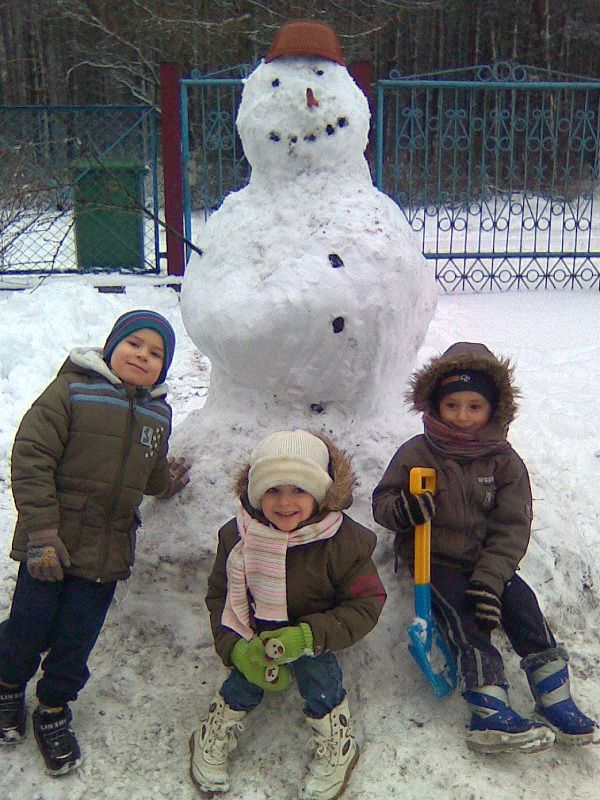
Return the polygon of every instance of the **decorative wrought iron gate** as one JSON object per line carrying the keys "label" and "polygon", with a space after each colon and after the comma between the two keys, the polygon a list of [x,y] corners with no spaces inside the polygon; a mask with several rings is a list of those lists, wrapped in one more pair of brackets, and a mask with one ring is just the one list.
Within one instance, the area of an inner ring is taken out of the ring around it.
{"label": "decorative wrought iron gate", "polygon": [[600,160],[600,82],[504,63],[451,72],[409,77],[394,76],[378,82],[377,113],[376,184],[400,204],[414,230],[421,234],[424,256],[435,262],[436,278],[446,291],[554,288],[600,288],[600,211],[597,197]]}
{"label": "decorative wrought iron gate", "polygon": [[[600,289],[600,202],[598,198],[600,170],[600,82],[506,63],[405,78],[394,74],[378,83],[376,121],[375,184],[399,203],[413,229],[420,234],[424,256],[435,265],[436,278],[445,291],[573,288]],[[196,73],[181,82],[185,222],[186,238],[191,238],[191,213],[207,213],[218,206],[226,194],[245,185],[250,171],[234,126],[244,76],[254,67],[242,65],[207,77]]]}
{"label": "decorative wrought iron gate", "polygon": [[192,236],[192,213],[201,213],[205,217],[218,206],[229,192],[241,188],[249,179],[250,169],[236,131],[235,122],[243,84],[242,78],[252,72],[253,66],[242,64],[208,76],[193,70],[190,78],[181,80],[180,89],[184,197],[185,237],[190,241]]}

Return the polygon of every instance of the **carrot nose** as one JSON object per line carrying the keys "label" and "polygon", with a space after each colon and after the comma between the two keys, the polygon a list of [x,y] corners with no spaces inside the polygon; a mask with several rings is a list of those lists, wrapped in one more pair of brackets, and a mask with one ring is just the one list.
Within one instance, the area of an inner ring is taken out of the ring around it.
{"label": "carrot nose", "polygon": [[307,88],[306,92],[306,96],[307,102],[308,107],[317,107],[319,104],[317,100],[314,96],[313,92],[311,88]]}

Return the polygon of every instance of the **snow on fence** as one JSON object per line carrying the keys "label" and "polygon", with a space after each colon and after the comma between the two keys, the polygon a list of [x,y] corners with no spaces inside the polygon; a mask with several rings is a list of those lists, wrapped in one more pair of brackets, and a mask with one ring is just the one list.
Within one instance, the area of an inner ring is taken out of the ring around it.
{"label": "snow on fence", "polygon": [[159,268],[160,246],[157,218],[158,200],[156,110],[149,106],[110,106],[54,107],[0,107],[0,273],[91,272],[95,271],[156,272]]}

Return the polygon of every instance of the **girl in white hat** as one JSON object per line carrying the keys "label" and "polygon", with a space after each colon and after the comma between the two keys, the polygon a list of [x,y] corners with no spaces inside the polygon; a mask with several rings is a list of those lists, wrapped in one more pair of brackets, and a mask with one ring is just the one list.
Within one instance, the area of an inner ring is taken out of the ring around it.
{"label": "girl in white hat", "polygon": [[217,652],[231,672],[209,706],[208,716],[190,738],[192,777],[202,791],[223,792],[229,790],[228,754],[237,744],[235,732],[243,729],[242,718],[260,703],[265,691],[285,691],[292,672],[305,703],[304,709],[316,751],[299,795],[304,800],[332,800],[340,796],[359,755],[350,722],[348,702],[335,652],[355,644],[375,626],[387,597],[372,559],[376,536],[342,512],[351,505],[355,480],[349,457],[323,436],[297,430],[274,432],[254,449],[235,486],[241,504],[238,514],[219,531],[218,551],[208,584],[207,603]]}

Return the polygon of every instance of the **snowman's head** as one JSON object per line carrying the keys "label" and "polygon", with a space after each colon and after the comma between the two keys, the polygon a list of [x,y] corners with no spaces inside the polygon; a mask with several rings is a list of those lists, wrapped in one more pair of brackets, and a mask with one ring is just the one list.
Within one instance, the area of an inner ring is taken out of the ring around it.
{"label": "snowman's head", "polygon": [[312,57],[282,57],[267,63],[262,62],[245,81],[240,108],[237,117],[237,126],[246,156],[253,169],[253,177],[258,174],[275,177],[279,174],[287,176],[316,171],[365,170],[364,150],[367,144],[370,114],[366,97],[354,82],[344,66],[329,60]]}

